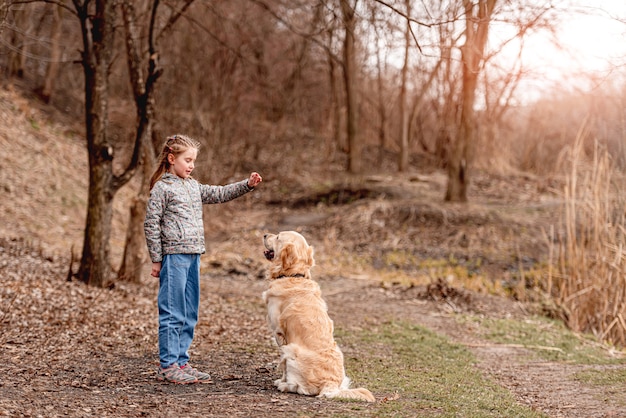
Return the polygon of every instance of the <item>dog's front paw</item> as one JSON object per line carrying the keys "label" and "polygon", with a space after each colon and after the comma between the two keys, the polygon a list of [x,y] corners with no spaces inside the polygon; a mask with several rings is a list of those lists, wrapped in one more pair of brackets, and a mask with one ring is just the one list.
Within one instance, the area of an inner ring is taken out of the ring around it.
{"label": "dog's front paw", "polygon": [[284,392],[286,392],[299,393],[298,389],[298,385],[293,383],[287,383],[289,382],[277,380],[275,383],[277,383],[276,385],[279,391]]}

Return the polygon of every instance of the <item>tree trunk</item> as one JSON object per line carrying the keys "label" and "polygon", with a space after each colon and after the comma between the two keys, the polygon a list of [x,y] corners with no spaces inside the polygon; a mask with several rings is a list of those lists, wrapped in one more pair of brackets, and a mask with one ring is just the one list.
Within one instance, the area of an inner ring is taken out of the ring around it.
{"label": "tree trunk", "polygon": [[47,104],[50,101],[52,94],[54,83],[56,79],[58,71],[61,54],[60,44],[62,20],[62,7],[54,5],[49,5],[53,19],[52,28],[51,26],[50,46],[51,50],[50,61],[47,66],[44,82],[40,92],[42,98]]}
{"label": "tree trunk", "polygon": [[8,64],[8,71],[11,76],[16,76],[20,78],[24,77],[26,62],[26,58],[29,52],[28,47],[29,43],[24,40],[31,33],[31,24],[27,24],[31,18],[31,14],[26,11],[30,9],[23,7],[19,10],[10,10],[13,15],[14,23],[16,27],[21,29],[21,31],[15,30],[11,31]]}
{"label": "tree trunk", "polygon": [[451,47],[441,42],[442,47],[441,62],[443,68],[442,75],[444,90],[442,93],[443,98],[443,102],[438,124],[438,130],[435,150],[435,154],[439,161],[440,166],[447,169],[451,158],[451,145],[454,139],[457,135],[459,125],[457,105],[455,98],[456,82],[453,73]]}
{"label": "tree trunk", "polygon": [[332,157],[336,150],[343,150],[341,139],[341,108],[339,105],[339,93],[337,85],[335,60],[330,50],[330,46],[332,45],[332,38],[333,34],[331,29],[329,36],[328,70],[330,97],[328,124],[328,134],[325,149],[325,161],[330,162]]}
{"label": "tree trunk", "polygon": [[1,4],[0,5],[0,34],[1,36],[6,24],[7,17],[11,3],[8,1],[3,0]]}
{"label": "tree trunk", "polygon": [[[108,74],[113,47],[115,15],[114,1],[97,0],[95,15],[90,19],[86,4],[80,5],[75,1],[81,24],[84,44],[83,61],[85,80],[85,97],[86,131],[89,160],[89,190],[85,234],[81,262],[77,275],[79,279],[91,285],[103,287],[108,285],[112,272],[109,259],[113,196],[115,192],[112,186],[113,182],[112,162],[113,158],[113,149],[107,136],[108,102]],[[87,23],[91,22],[92,27]]]}
{"label": "tree trunk", "polygon": [[110,283],[112,271],[109,263],[111,223],[112,217],[112,198],[107,186],[110,182],[111,163],[92,162],[95,158],[90,158],[90,180],[87,217],[81,262],[76,276],[85,283],[99,287],[107,287]]}
{"label": "tree trunk", "polygon": [[[403,66],[401,71],[400,102],[401,129],[400,136],[400,148],[398,166],[398,172],[404,172],[408,170],[409,160],[409,126],[410,122],[409,115],[409,110],[407,105],[406,92],[407,76],[409,64],[409,49],[411,40],[410,31],[410,21],[408,18],[406,22],[405,39],[405,53]],[[405,0],[406,12],[407,17],[411,15],[410,0]]]}
{"label": "tree trunk", "polygon": [[108,78],[113,54],[116,18],[116,0],[95,0],[95,11],[89,7],[93,2],[88,1],[72,0],[80,22],[83,43],[82,62],[85,80],[85,112],[86,134],[89,164],[89,183],[88,202],[83,250],[80,264],[76,277],[88,284],[100,287],[108,286],[113,277],[109,257],[113,199],[116,192],[132,178],[140,158],[141,145],[140,136],[136,137],[131,158],[126,168],[118,175],[113,174],[113,147],[107,135],[108,115]]}
{"label": "tree trunk", "polygon": [[348,172],[357,173],[361,171],[362,158],[361,153],[361,147],[358,138],[358,107],[356,81],[355,42],[355,13],[354,9],[350,4],[349,0],[341,0],[341,7],[345,31],[343,54],[344,58],[343,67],[344,80],[346,95],[347,119],[346,123],[348,147]]}
{"label": "tree trunk", "polygon": [[146,214],[146,209],[149,185],[149,180],[154,167],[154,153],[152,147],[144,145],[142,179],[142,185],[139,191],[132,201],[129,211],[129,218],[126,235],[124,251],[121,265],[118,271],[118,280],[120,280],[136,283],[141,282],[141,274],[145,263],[148,259],[145,240],[143,224]]}
{"label": "tree trunk", "polygon": [[142,225],[138,220],[145,219],[146,207],[147,200],[142,196],[138,195],[133,198],[129,211],[129,219],[126,234],[124,250],[122,261],[118,273],[118,280],[136,283],[140,282],[142,269],[146,261],[145,238]]}
{"label": "tree trunk", "polygon": [[468,144],[470,140],[469,138],[472,133],[472,129],[468,124],[470,120],[462,117],[462,122],[452,152],[449,157],[448,166],[448,181],[445,201],[467,202],[467,190],[468,186],[467,169]]}
{"label": "tree trunk", "polygon": [[474,108],[477,82],[488,34],[489,23],[497,0],[479,0],[476,6],[472,0],[464,0],[466,21],[465,42],[461,49],[462,59],[461,120],[453,150],[448,165],[448,183],[445,201],[467,202],[467,191],[469,183],[469,167],[470,147],[473,142],[475,121]]}
{"label": "tree trunk", "polygon": [[378,146],[377,165],[380,170],[383,165],[385,148],[387,140],[387,107],[385,101],[385,88],[384,75],[385,69],[383,65],[382,48],[380,40],[381,36],[379,30],[377,11],[377,7],[371,7],[371,22],[370,22],[375,34],[376,68],[377,96],[377,103],[376,107],[379,119],[380,119],[378,130]]}

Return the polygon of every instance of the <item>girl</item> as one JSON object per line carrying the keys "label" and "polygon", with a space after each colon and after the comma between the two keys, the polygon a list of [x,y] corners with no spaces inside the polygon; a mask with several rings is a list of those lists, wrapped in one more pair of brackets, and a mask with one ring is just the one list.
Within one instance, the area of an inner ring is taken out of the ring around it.
{"label": "girl", "polygon": [[175,135],[167,139],[158,159],[159,165],[151,179],[151,189],[144,226],[145,234],[152,265],[151,275],[160,278],[158,298],[159,322],[158,334],[160,365],[157,379],[175,383],[211,382],[209,374],[199,371],[188,364],[189,357],[188,350],[191,344],[198,319],[199,295],[200,254],[205,252],[204,232],[202,214],[202,204],[222,203],[236,198],[254,189],[263,180],[258,173],[252,172],[249,179],[223,186],[202,185],[191,177],[199,147],[198,142],[184,135]]}

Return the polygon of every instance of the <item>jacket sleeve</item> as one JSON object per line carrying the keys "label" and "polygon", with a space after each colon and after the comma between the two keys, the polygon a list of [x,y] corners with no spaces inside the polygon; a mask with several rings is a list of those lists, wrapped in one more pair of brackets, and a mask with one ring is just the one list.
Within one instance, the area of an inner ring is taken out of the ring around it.
{"label": "jacket sleeve", "polygon": [[145,222],[144,223],[144,230],[149,254],[152,262],[154,263],[162,261],[161,225],[165,207],[165,195],[163,190],[157,185],[155,185],[150,194],[147,205]]}
{"label": "jacket sleeve", "polygon": [[203,205],[205,204],[223,203],[235,199],[255,189],[248,186],[248,179],[246,179],[241,181],[224,186],[200,185],[200,192]]}

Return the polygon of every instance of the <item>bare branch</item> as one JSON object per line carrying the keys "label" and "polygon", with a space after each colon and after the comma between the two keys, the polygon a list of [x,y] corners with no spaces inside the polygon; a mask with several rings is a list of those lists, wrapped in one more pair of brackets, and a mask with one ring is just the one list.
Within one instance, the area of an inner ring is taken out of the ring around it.
{"label": "bare branch", "polygon": [[[175,10],[173,6],[166,4],[175,12],[170,17],[156,38],[159,39],[163,35],[171,30],[173,26],[178,20],[180,18],[184,15],[186,10],[193,4],[194,0],[185,0],[185,4],[179,9]],[[155,8],[152,12],[154,13]]]}
{"label": "bare branch", "polygon": [[325,51],[334,61],[338,63],[342,63],[341,59],[335,56],[331,49],[323,42],[318,39],[316,36],[326,32],[326,27],[322,30],[316,32],[312,32],[306,33],[301,31],[296,28],[288,21],[284,19],[268,5],[265,1],[261,0],[250,0],[251,2],[256,4],[268,13],[278,21],[284,25],[293,33],[301,37],[309,39],[314,43]]}
{"label": "bare branch", "polygon": [[376,2],[388,8],[394,12],[395,13],[403,17],[410,22],[416,23],[417,24],[421,26],[427,27],[429,28],[434,26],[434,24],[432,23],[426,23],[418,20],[412,17],[399,9],[388,3],[384,1],[380,0],[373,0]]}
{"label": "bare branch", "polygon": [[[68,6],[64,1],[60,0],[12,0],[9,5],[9,7],[13,5],[21,4],[42,3],[46,3],[56,5],[68,11],[73,15],[77,16],[76,10]],[[73,2],[76,3],[76,1]]]}

